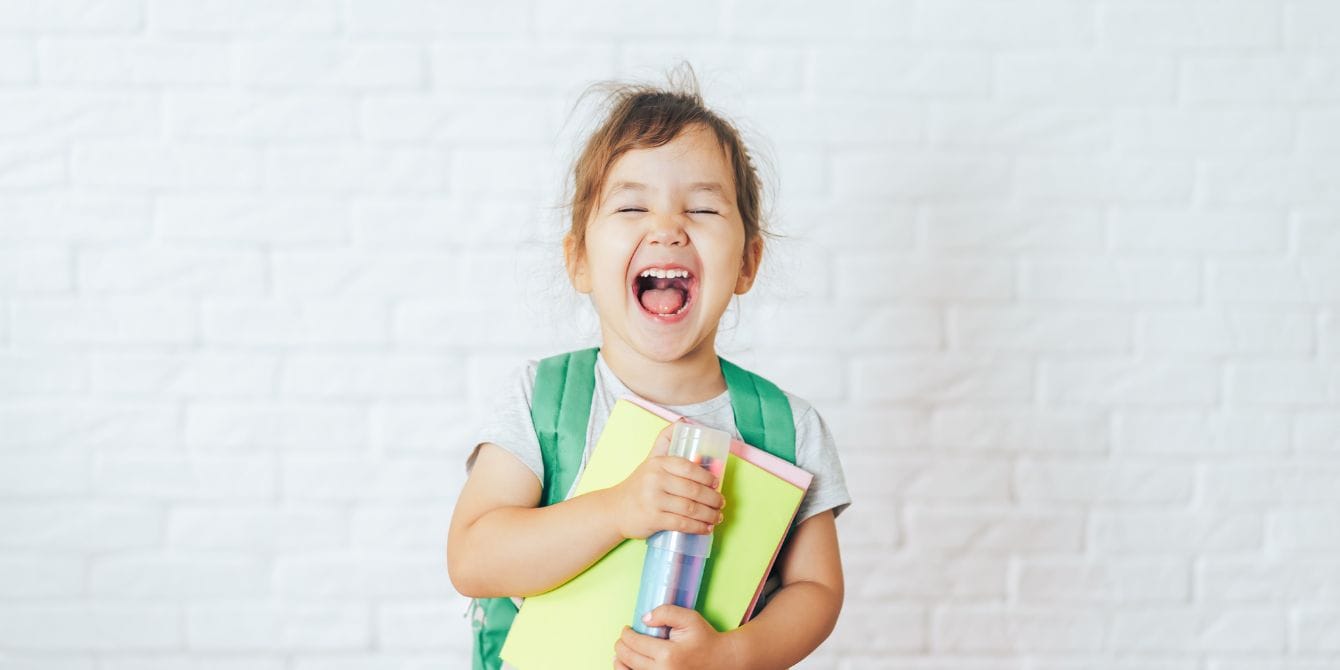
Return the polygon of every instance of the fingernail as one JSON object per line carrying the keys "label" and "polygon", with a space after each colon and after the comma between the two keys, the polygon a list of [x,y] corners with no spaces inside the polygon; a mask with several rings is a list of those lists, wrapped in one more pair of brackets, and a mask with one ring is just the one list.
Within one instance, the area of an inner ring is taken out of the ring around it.
{"label": "fingernail", "polygon": [[649,624],[651,620],[650,612],[643,614],[642,620],[644,623],[648,623]]}
{"label": "fingernail", "polygon": [[721,523],[724,519],[724,513],[720,513],[719,512],[717,524]]}

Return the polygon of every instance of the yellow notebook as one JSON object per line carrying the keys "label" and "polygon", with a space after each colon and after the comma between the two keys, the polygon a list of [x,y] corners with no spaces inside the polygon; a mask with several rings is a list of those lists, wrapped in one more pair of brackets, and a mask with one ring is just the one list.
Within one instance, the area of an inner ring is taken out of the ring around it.
{"label": "yellow notebook", "polygon": [[[752,612],[763,585],[812,477],[809,473],[736,439],[732,447],[721,489],[727,501],[725,521],[715,529],[712,551],[701,588],[699,608],[705,619],[721,632],[739,627]],[[502,659],[522,670],[585,670],[609,667],[614,657],[614,645],[624,626],[631,624],[640,582],[646,540],[624,540],[585,571],[552,591],[525,599],[501,652]],[[645,460],[662,428],[681,417],[640,400],[622,399],[616,403],[572,496],[617,485]]]}

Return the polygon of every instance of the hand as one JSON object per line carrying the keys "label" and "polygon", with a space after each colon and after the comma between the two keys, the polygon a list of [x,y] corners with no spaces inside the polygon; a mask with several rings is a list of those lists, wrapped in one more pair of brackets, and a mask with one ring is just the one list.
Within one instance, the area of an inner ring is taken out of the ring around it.
{"label": "hand", "polygon": [[619,639],[615,644],[616,657],[613,667],[617,670],[709,670],[715,668],[738,668],[740,664],[728,633],[719,633],[697,611],[671,605],[663,605],[654,609],[644,620],[649,626],[669,626],[671,636],[666,640],[638,633],[630,627],[625,626]]}
{"label": "hand", "polygon": [[644,538],[661,530],[671,530],[697,534],[709,533],[723,518],[724,497],[714,488],[715,478],[710,472],[685,458],[667,455],[674,423],[662,430],[648,458],[622,482],[610,489],[614,494],[612,510],[618,530],[624,538]]}

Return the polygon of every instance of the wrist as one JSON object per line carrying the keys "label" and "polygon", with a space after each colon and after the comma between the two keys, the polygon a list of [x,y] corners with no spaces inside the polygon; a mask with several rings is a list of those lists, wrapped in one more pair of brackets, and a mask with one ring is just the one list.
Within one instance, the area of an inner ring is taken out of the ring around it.
{"label": "wrist", "polygon": [[720,656],[726,661],[722,666],[738,670],[746,670],[751,667],[748,661],[747,640],[742,626],[720,634],[723,645]]}

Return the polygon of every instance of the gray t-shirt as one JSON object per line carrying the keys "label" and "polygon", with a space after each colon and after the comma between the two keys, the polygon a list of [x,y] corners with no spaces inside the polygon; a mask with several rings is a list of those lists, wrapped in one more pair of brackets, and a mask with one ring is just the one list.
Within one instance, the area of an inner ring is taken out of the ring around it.
{"label": "gray t-shirt", "polygon": [[[793,527],[814,515],[832,509],[835,517],[845,510],[851,502],[833,437],[819,413],[806,401],[783,390],[790,404],[795,425],[796,465],[813,475],[811,484],[803,498],[793,523]],[[531,402],[538,361],[532,360],[515,369],[489,408],[466,463],[467,473],[472,468],[480,445],[486,442],[493,443],[512,454],[528,467],[542,483],[544,478],[541,451],[531,420]],[[616,401],[625,396],[638,397],[623,384],[607,365],[602,353],[597,353],[595,384],[584,452],[580,468],[574,481],[579,481],[592,450]],[[721,430],[740,438],[727,391],[709,400],[688,405],[662,405],[667,409],[697,423]],[[766,582],[756,611],[760,611],[781,583],[775,569]],[[571,488],[564,498],[572,496]]]}

